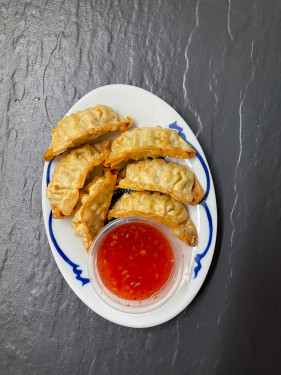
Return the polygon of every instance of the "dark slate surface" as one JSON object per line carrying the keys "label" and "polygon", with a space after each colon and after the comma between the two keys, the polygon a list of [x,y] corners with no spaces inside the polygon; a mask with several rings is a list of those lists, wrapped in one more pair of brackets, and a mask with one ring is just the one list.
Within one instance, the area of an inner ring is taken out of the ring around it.
{"label": "dark slate surface", "polygon": [[[281,275],[281,155],[280,92],[281,2],[277,0],[181,1],[34,1],[0,0],[0,192],[0,247],[0,374],[271,374],[281,374],[281,302],[280,297]],[[49,144],[51,128],[78,99],[94,88],[111,83],[124,83],[136,85],[152,92],[164,99],[180,113],[196,134],[205,152],[213,174],[218,201],[219,229],[214,261],[206,282],[195,300],[180,316],[161,326],[139,330],[126,328],[110,323],[89,310],[72,292],[62,277],[51,254],[44,229],[41,208],[42,154]]]}

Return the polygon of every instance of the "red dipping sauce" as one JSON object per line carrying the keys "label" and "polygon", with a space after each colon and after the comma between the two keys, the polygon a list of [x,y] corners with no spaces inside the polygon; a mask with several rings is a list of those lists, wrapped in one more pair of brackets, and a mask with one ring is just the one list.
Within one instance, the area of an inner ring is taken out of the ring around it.
{"label": "red dipping sauce", "polygon": [[105,286],[114,294],[121,298],[129,300],[143,300],[148,298],[160,291],[163,286],[167,283],[173,269],[174,261],[173,251],[169,242],[165,236],[155,227],[145,223],[137,222],[132,222],[123,224],[111,230],[102,241],[97,254],[97,266],[100,277]]}

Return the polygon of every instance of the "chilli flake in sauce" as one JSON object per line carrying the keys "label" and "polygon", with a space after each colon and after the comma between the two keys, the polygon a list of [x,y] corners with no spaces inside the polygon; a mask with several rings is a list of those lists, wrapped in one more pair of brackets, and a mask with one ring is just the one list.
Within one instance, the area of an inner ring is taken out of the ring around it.
{"label": "chilli flake in sauce", "polygon": [[174,263],[173,251],[166,237],[155,227],[145,223],[135,222],[131,222],[119,226],[109,232],[102,242],[98,251],[97,258],[97,265],[100,276],[105,286],[114,294],[122,298],[129,300],[143,300],[152,296],[160,290],[167,282],[171,274]]}

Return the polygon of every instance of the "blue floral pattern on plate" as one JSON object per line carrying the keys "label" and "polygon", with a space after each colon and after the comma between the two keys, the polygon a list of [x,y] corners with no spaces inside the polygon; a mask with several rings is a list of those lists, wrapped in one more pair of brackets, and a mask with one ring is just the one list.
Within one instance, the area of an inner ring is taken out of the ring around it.
{"label": "blue floral pattern on plate", "polygon": [[[66,263],[70,265],[72,268],[77,280],[82,282],[82,286],[83,286],[90,282],[89,278],[85,278],[81,276],[81,275],[83,271],[78,269],[80,266],[71,261],[66,255],[63,251],[58,244],[54,235],[52,225],[53,221],[52,216],[52,212],[51,210],[49,217],[48,223],[49,231],[50,236],[54,246],[59,254]],[[52,159],[49,163],[48,165],[46,179],[47,187],[50,181],[50,173],[51,165],[54,159]]]}
{"label": "blue floral pattern on plate", "polygon": [[194,269],[194,278],[196,278],[199,272],[202,267],[201,261],[206,255],[210,247],[212,240],[213,233],[213,229],[212,218],[207,204],[206,201],[209,195],[210,187],[210,176],[208,168],[202,156],[194,146],[188,141],[187,140],[182,127],[180,127],[177,123],[177,121],[176,121],[168,126],[170,127],[168,128],[177,130],[180,136],[196,151],[196,155],[198,158],[204,170],[206,177],[207,186],[205,195],[203,199],[200,203],[203,207],[206,213],[208,221],[209,227],[209,237],[207,245],[204,251],[201,253],[196,254],[195,259],[196,265]]}

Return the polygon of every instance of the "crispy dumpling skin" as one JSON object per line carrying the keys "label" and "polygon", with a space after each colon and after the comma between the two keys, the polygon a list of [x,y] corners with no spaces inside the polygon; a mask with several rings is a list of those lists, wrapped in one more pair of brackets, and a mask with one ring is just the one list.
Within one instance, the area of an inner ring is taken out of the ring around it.
{"label": "crispy dumpling skin", "polygon": [[72,210],[79,198],[79,189],[70,189],[60,188],[51,181],[48,186],[47,192],[47,196],[49,200],[52,211],[52,215],[54,219],[63,219],[72,214]]}
{"label": "crispy dumpling skin", "polygon": [[114,168],[122,162],[130,159],[139,160],[147,159],[149,157],[155,158],[163,156],[168,156],[181,159],[190,158],[196,154],[195,150],[185,141],[180,137],[177,131],[167,128],[164,129],[159,126],[154,127],[148,127],[136,128],[125,132],[118,137],[114,139],[111,145],[111,153],[106,160],[105,164]]}
{"label": "crispy dumpling skin", "polygon": [[84,186],[88,185],[89,183],[93,181],[94,177],[99,177],[103,176],[104,172],[104,170],[101,165],[97,165],[99,166],[95,166],[94,169],[90,170],[87,175]]}
{"label": "crispy dumpling skin", "polygon": [[110,150],[109,145],[109,141],[105,140],[104,141],[90,145],[87,144],[72,150],[62,157],[60,164],[56,167],[52,177],[52,179],[47,188],[47,194],[52,210],[53,218],[58,219],[64,218],[72,214],[79,197],[79,190],[83,187],[88,174],[93,168],[101,163],[107,156]]}
{"label": "crispy dumpling skin", "polygon": [[108,214],[108,219],[136,215],[147,217],[151,217],[163,224],[168,225],[172,230],[176,237],[188,245],[193,247],[197,245],[197,232],[195,227],[188,214],[184,205],[168,195],[157,192],[152,193],[147,191],[143,191],[141,192],[134,192],[129,194],[125,193],[114,205]]}
{"label": "crispy dumpling skin", "polygon": [[119,173],[117,184],[116,188],[131,189],[138,191],[148,190],[153,191],[158,191],[169,195],[183,203],[191,205],[196,205],[201,201],[205,194],[198,181],[194,173],[187,167],[183,165],[178,165],[172,162],[168,163],[162,159],[156,159],[152,160],[149,159],[129,164]]}
{"label": "crispy dumpling skin", "polygon": [[87,252],[89,251],[92,242],[97,234],[103,227],[111,201],[117,177],[117,171],[112,171],[108,170],[103,177],[95,177],[93,181],[86,186],[80,193],[78,205],[78,209],[76,212],[72,221],[72,225],[75,230],[75,235],[81,239]]}
{"label": "crispy dumpling skin", "polygon": [[69,148],[77,147],[102,135],[110,131],[114,131],[118,130],[125,131],[131,126],[133,120],[129,117],[125,118],[118,114],[110,107],[103,105],[97,105],[97,106],[86,109],[66,117],[59,122],[56,128],[52,129],[52,140],[49,148],[45,153],[43,158],[45,161],[49,161],[55,156],[62,153]]}

